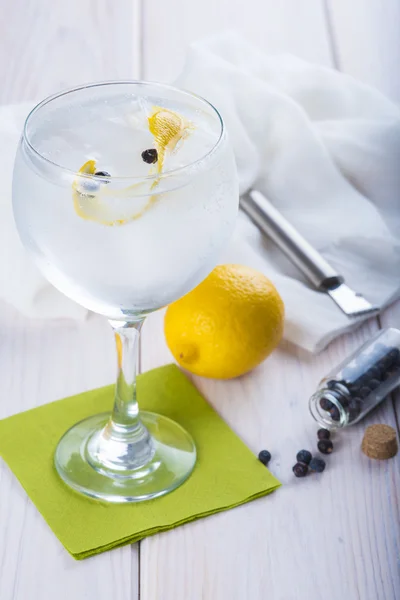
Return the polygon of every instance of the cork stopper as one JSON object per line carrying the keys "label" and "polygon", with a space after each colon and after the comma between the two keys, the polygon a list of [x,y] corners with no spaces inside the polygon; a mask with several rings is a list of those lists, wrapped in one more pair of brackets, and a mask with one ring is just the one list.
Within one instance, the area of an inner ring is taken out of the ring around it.
{"label": "cork stopper", "polygon": [[366,454],[369,458],[378,459],[388,459],[396,455],[398,450],[396,431],[390,426],[383,424],[377,424],[367,427],[364,435],[361,448],[364,454]]}

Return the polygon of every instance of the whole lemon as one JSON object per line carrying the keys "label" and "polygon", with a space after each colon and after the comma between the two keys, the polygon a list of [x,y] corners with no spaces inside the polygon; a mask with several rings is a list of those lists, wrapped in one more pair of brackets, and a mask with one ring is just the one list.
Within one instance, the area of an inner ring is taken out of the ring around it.
{"label": "whole lemon", "polygon": [[168,307],[166,312],[164,325],[167,344],[174,357],[180,365],[191,372],[201,376],[222,379],[234,378],[248,372],[264,360],[278,344],[282,337],[284,320],[284,304],[272,282],[261,273],[249,267],[232,264],[217,266],[205,280],[189,293]]}

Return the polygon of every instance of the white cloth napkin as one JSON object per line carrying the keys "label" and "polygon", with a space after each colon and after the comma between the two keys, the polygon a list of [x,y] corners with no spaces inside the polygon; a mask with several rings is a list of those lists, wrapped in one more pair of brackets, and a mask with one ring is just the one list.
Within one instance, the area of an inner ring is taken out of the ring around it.
{"label": "white cloth napkin", "polygon": [[[378,92],[346,75],[290,56],[265,56],[236,35],[229,33],[193,44],[189,51],[186,64],[177,84],[205,97],[218,107],[225,121],[235,153],[242,192],[252,186],[263,192],[290,221],[346,279],[347,283],[382,308],[400,295],[400,110]],[[285,338],[312,352],[320,350],[338,335],[355,327],[363,320],[349,320],[327,295],[313,290],[273,244],[263,236],[245,216],[241,215],[233,240],[222,261],[249,264],[265,273],[274,282],[285,302],[286,312]]]}
{"label": "white cloth napkin", "polygon": [[[400,295],[400,114],[398,108],[376,91],[338,72],[310,64],[291,56],[265,56],[233,34],[225,34],[191,46],[184,71],[178,81],[179,85],[204,96],[216,105],[223,115],[235,152],[242,191],[253,185],[262,191],[306,238],[345,276],[348,284],[382,308]],[[299,273],[282,255],[242,214],[233,239],[221,261],[247,264],[262,271],[274,282],[282,296],[286,307],[285,339],[311,351],[318,351],[339,334],[354,327],[361,321],[348,320],[326,295],[315,291],[305,282]],[[0,158],[2,166],[2,182],[0,198],[0,296],[28,316],[83,318],[87,311],[66,298],[46,282],[24,251],[15,230],[11,207],[11,181],[14,156],[24,119],[32,105],[25,104],[0,108]]]}

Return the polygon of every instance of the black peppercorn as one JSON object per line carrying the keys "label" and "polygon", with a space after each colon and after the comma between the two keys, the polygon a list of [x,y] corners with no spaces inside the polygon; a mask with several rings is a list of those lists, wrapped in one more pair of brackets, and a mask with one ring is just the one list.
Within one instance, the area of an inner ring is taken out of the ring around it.
{"label": "black peppercorn", "polygon": [[367,386],[363,386],[359,391],[359,396],[363,399],[367,397],[370,393],[371,391],[369,387]]}
{"label": "black peppercorn", "polygon": [[332,410],[330,409],[334,407],[334,404],[329,400],[325,397],[322,397],[320,400],[320,405],[323,410],[327,411]]}
{"label": "black peppercorn", "polygon": [[400,358],[400,352],[398,348],[393,348],[389,350],[388,356],[392,362],[392,364],[398,363],[398,362]]}
{"label": "black peppercorn", "polygon": [[[105,171],[96,171],[94,174],[95,176],[100,177],[104,177],[106,178],[111,177],[110,173],[109,173]],[[108,184],[108,181],[107,182]]]}
{"label": "black peppercorn", "polygon": [[324,454],[330,454],[333,450],[333,444],[331,440],[319,440],[318,444],[317,445],[319,450]]}
{"label": "black peppercorn", "polygon": [[271,459],[271,455],[269,451],[267,450],[263,450],[259,452],[258,458],[266,467]]}
{"label": "black peppercorn", "polygon": [[147,149],[142,152],[141,156],[144,162],[148,164],[153,164],[157,162],[158,160],[158,153],[156,149]]}
{"label": "black peppercorn", "polygon": [[329,430],[322,428],[317,431],[317,436],[319,440],[329,440],[331,435]]}
{"label": "black peppercorn", "polygon": [[370,390],[372,390],[376,389],[380,384],[381,382],[377,379],[371,379],[368,384],[368,388],[369,386]]}
{"label": "black peppercorn", "polygon": [[326,465],[324,460],[319,458],[313,458],[310,462],[310,463],[309,467],[311,471],[317,472],[319,473],[324,471]]}
{"label": "black peppercorn", "polygon": [[349,421],[352,422],[359,416],[362,408],[363,402],[360,398],[355,397],[350,400],[348,408]]}
{"label": "black peppercorn", "polygon": [[310,460],[311,462],[312,457],[311,453],[307,450],[302,450],[297,453],[296,458],[297,461],[302,463],[309,464]]}
{"label": "black peppercorn", "polygon": [[330,410],[329,412],[332,419],[332,420],[336,421],[340,421],[340,414],[339,409],[335,406],[333,406]]}
{"label": "black peppercorn", "polygon": [[293,471],[296,477],[304,477],[306,476],[308,471],[308,465],[302,462],[297,462],[293,467]]}

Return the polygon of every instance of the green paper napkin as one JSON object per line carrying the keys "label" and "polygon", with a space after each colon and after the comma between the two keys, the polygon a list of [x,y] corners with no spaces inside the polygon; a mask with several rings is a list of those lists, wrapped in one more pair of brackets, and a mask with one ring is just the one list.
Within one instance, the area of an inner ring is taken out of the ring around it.
{"label": "green paper napkin", "polygon": [[145,537],[244,503],[267,494],[279,487],[279,483],[209,405],[185,376],[174,364],[147,372],[138,377],[138,395],[143,409],[161,413],[177,421],[190,432],[196,442],[198,461],[190,478],[176,490],[160,498],[133,504],[107,504],[86,498],[70,490],[59,478],[53,465],[53,454],[59,438],[73,424],[95,413],[112,410],[114,386],[109,386],[57,401],[16,415],[0,421],[0,454],[8,464],[42,515],[61,542],[75,559],[81,559],[126,544],[135,542]]}

